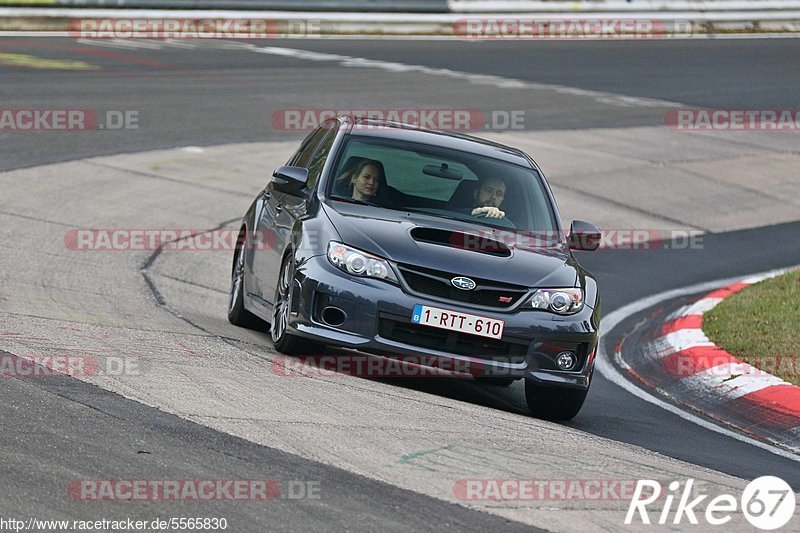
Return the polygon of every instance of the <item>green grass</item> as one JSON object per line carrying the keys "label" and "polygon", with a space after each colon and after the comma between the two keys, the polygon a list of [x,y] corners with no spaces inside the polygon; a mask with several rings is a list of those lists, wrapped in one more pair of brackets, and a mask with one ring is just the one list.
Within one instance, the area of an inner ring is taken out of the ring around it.
{"label": "green grass", "polygon": [[800,385],[800,310],[800,270],[757,283],[727,298],[703,317],[703,330],[711,341],[736,357],[796,385]]}

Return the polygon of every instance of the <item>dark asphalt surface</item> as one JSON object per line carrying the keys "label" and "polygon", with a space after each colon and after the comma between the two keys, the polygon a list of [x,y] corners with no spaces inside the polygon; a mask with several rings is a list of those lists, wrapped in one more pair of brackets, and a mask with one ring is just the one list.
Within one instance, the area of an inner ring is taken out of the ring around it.
{"label": "dark asphalt surface", "polygon": [[[346,68],[335,63],[294,59],[252,52],[223,41],[194,43],[198,48],[125,49],[83,44],[67,38],[0,38],[0,54],[13,54],[45,59],[80,60],[100,69],[91,71],[49,70],[4,65],[0,60],[0,107],[7,109],[53,108],[60,109],[126,110],[138,112],[138,130],[41,133],[0,131],[0,170],[23,167],[96,155],[182,146],[299,138],[300,134],[271,127],[271,115],[286,109],[352,109],[421,108],[525,111],[526,129],[549,129],[661,125],[667,108],[625,107],[543,91],[501,89],[413,73],[397,74],[365,68]],[[464,71],[677,102],[691,106],[752,109],[796,107],[800,73],[796,66],[800,41],[788,39],[639,42],[490,42],[299,40],[252,41],[243,45],[295,48]]]}
{"label": "dark asphalt surface", "polygon": [[[800,83],[800,73],[796,67],[800,43],[795,39],[729,40],[704,39],[664,41],[533,42],[492,41],[482,42],[420,42],[388,41],[376,46],[363,42],[339,42],[332,46],[327,42],[304,41],[290,46],[298,48],[487,74],[635,96],[660,99],[703,107],[759,109],[791,107],[797,104],[797,88]],[[624,124],[621,114],[607,118],[607,127]],[[433,45],[436,53],[429,53]]]}
{"label": "dark asphalt surface", "polygon": [[[443,93],[424,75],[409,75],[401,82],[375,71],[219,48],[130,50],[86,46],[69,39],[0,39],[0,52],[58,59],[78,59],[103,67],[86,73],[0,66],[1,108],[77,108],[137,110],[140,116],[139,130],[29,133],[0,131],[0,171],[89,156],[179,146],[298,138],[303,134],[273,130],[268,119],[276,110],[299,108],[467,107],[482,109],[527,109],[537,118],[531,129],[660,125],[665,109],[621,108],[579,99],[552,98],[544,93],[535,101],[511,90],[498,99],[498,89],[445,80],[453,90]],[[278,501],[262,508],[234,503],[241,528],[338,529],[346,524],[355,530],[403,528],[412,513],[417,527],[487,530],[507,526],[504,520],[454,506],[230,437],[131,402],[75,380],[56,378],[51,382],[31,383],[5,379],[0,402],[19,416],[8,417],[0,436],[4,485],[0,511],[9,516],[23,509],[52,510],[44,515],[79,515],[91,506],[56,496],[65,480],[92,476],[101,465],[116,465],[120,476],[301,478],[322,480],[326,498],[297,506]],[[799,40],[770,39],[749,41],[703,41],[592,43],[488,43],[377,41],[298,41],[265,43],[270,46],[283,46],[447,68],[681,102],[696,107],[762,108],[797,107]],[[768,228],[705,236],[703,250],[582,254],[581,261],[601,279],[605,313],[639,298],[681,286],[800,263],[800,222]],[[800,489],[798,464],[696,426],[636,398],[598,376],[583,410],[570,426],[744,478],[778,474]],[[129,506],[124,514],[152,518],[157,506]],[[180,509],[171,503],[168,511],[177,516]]]}

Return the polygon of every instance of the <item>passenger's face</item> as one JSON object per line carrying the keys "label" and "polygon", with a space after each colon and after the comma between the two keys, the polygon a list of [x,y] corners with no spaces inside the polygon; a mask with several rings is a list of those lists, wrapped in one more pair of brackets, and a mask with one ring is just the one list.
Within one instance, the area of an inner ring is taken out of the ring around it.
{"label": "passenger's face", "polygon": [[486,179],[475,194],[477,207],[499,207],[503,201],[506,187],[503,181],[499,179]]}
{"label": "passenger's face", "polygon": [[358,199],[374,196],[377,192],[380,182],[381,177],[380,170],[376,165],[367,165],[362,168],[360,173],[352,178],[353,188],[353,198]]}

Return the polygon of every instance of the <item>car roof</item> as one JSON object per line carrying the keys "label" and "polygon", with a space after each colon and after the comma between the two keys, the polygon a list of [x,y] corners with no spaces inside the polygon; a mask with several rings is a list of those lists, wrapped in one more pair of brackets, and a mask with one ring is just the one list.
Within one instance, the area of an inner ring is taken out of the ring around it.
{"label": "car roof", "polygon": [[337,118],[346,129],[347,133],[354,133],[364,136],[413,142],[447,148],[505,161],[528,168],[534,168],[538,170],[538,167],[531,165],[531,161],[525,153],[519,149],[469,135],[454,132],[422,128],[415,125],[391,121],[346,115]]}

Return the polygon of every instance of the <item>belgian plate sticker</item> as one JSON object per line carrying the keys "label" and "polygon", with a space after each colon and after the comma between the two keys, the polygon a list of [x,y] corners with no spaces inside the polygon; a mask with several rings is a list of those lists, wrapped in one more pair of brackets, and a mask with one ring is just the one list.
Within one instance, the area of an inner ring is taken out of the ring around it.
{"label": "belgian plate sticker", "polygon": [[418,304],[414,306],[411,319],[413,323],[490,338],[501,339],[505,321],[484,316],[465,313],[452,310]]}

